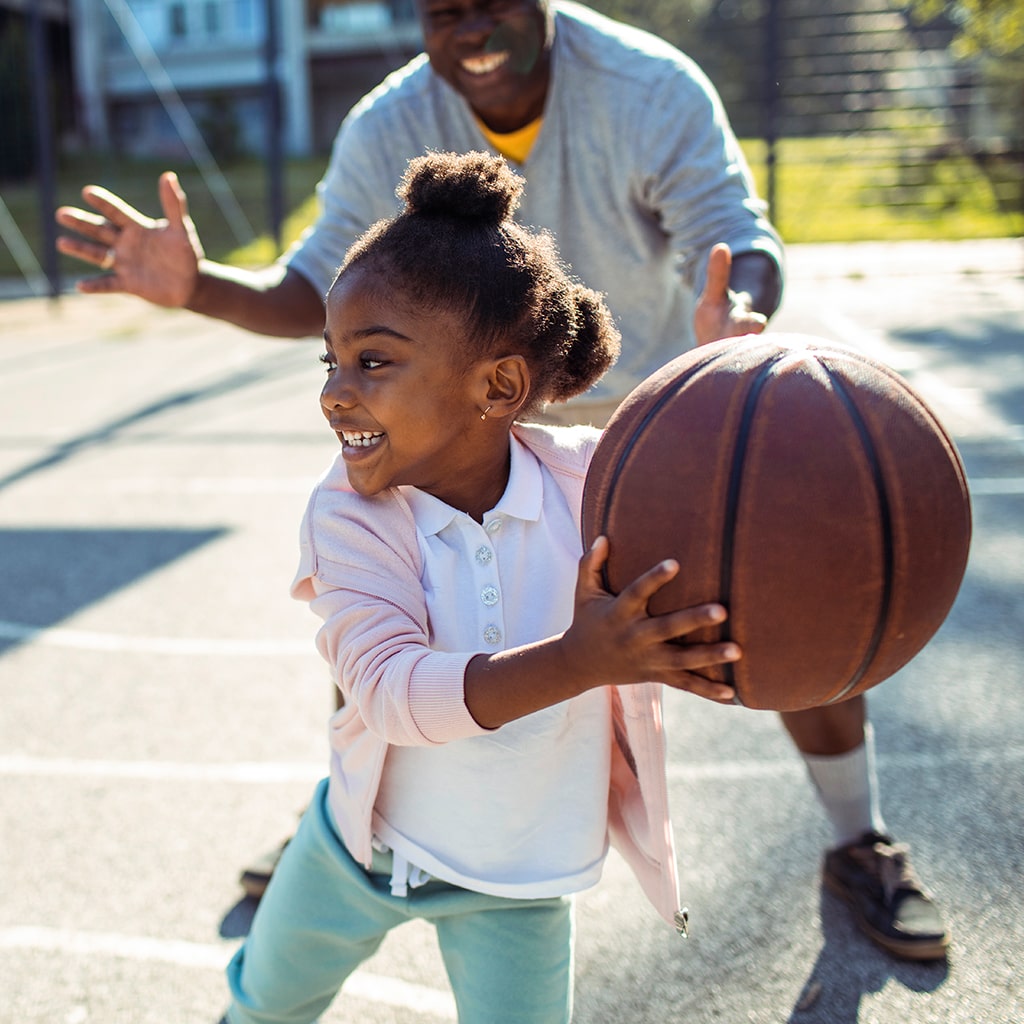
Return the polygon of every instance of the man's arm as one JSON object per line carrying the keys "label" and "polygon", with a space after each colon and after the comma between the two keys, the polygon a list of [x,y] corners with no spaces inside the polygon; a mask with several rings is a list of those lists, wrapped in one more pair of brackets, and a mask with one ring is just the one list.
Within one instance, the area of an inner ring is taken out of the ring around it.
{"label": "man's arm", "polygon": [[127,293],[164,307],[185,308],[263,334],[282,337],[305,337],[322,333],[324,317],[322,298],[302,275],[278,265],[254,271],[222,265],[206,259],[194,222],[188,213],[187,198],[175,174],[166,171],[159,179],[159,193],[164,218],[150,219],[106,189],[89,185],[81,193],[90,210],[62,206],[56,213],[58,225],[75,233],[58,238],[59,251],[94,265],[106,273],[79,281],[78,290],[87,294]]}
{"label": "man's arm", "polygon": [[324,303],[308,280],[296,271],[276,266],[260,271],[248,271],[204,259],[199,262],[194,288],[185,306],[189,310],[231,323],[259,334],[285,338],[321,337],[324,327]]}

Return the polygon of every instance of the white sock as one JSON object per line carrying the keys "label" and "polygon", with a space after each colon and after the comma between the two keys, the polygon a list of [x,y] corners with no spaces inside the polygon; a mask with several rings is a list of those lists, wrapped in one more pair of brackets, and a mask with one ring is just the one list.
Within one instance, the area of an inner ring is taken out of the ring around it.
{"label": "white sock", "polygon": [[833,828],[836,844],[840,845],[853,841],[869,830],[887,834],[887,829],[880,810],[878,786],[875,763],[874,733],[870,723],[865,723],[865,742],[845,754],[824,756],[803,754],[809,774]]}

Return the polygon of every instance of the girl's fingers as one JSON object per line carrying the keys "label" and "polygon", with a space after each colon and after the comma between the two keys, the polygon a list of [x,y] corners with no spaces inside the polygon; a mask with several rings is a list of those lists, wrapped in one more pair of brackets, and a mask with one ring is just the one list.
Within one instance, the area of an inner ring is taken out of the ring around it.
{"label": "girl's fingers", "polygon": [[689,676],[677,683],[670,683],[674,688],[690,692],[700,697],[722,703],[736,703],[736,694],[734,688],[726,684],[720,683],[705,679],[699,676]]}
{"label": "girl's fingers", "polygon": [[713,602],[652,617],[649,621],[652,634],[656,639],[666,641],[684,637],[697,630],[720,624],[727,619],[727,610],[720,604]]}
{"label": "girl's fingers", "polygon": [[638,609],[645,608],[651,597],[662,587],[679,573],[679,563],[673,559],[665,559],[636,579],[621,591],[619,599]]}
{"label": "girl's fingers", "polygon": [[579,582],[586,585],[590,589],[603,590],[603,582],[601,570],[607,558],[608,552],[608,539],[604,536],[598,536],[581,558],[579,568]]}

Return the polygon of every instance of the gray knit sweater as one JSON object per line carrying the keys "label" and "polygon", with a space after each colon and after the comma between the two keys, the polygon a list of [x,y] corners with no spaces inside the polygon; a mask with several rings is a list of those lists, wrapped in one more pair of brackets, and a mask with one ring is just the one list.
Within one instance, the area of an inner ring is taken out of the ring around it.
{"label": "gray knit sweater", "polygon": [[[517,168],[528,183],[516,218],[523,224],[553,231],[562,256],[585,284],[604,292],[623,336],[622,357],[590,395],[597,397],[624,395],[640,380],[694,343],[692,324],[694,297],[701,287],[708,253],[715,242],[727,242],[735,253],[760,250],[782,264],[782,245],[754,191],[751,176],[713,86],[689,58],[658,38],[610,20],[576,3],[557,3],[552,82],[541,132],[526,163]],[[400,210],[394,191],[410,159],[429,151],[491,151],[465,101],[432,71],[424,54],[388,77],[350,112],[338,132],[329,168],[317,189],[323,210],[317,222],[283,258],[324,294],[351,243],[371,224]]]}

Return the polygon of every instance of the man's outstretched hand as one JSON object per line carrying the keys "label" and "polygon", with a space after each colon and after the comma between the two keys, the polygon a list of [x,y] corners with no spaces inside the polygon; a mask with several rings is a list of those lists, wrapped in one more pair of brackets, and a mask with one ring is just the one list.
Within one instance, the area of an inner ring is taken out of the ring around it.
{"label": "man's outstretched hand", "polygon": [[105,270],[102,275],[81,280],[77,286],[79,291],[90,294],[129,293],[166,308],[185,306],[195,289],[200,261],[205,255],[194,224],[188,213],[187,197],[174,172],[165,172],[159,177],[158,190],[164,216],[160,219],[149,218],[104,187],[88,184],[82,191],[83,200],[92,210],[64,206],[55,211],[57,224],[79,236],[61,235],[56,242],[59,251]]}
{"label": "man's outstretched hand", "polygon": [[733,267],[733,257],[728,245],[720,243],[713,247],[709,256],[704,289],[698,299],[694,316],[694,328],[698,346],[725,338],[761,333],[767,325],[768,317],[753,309],[753,299],[749,292],[731,290],[730,283]]}

